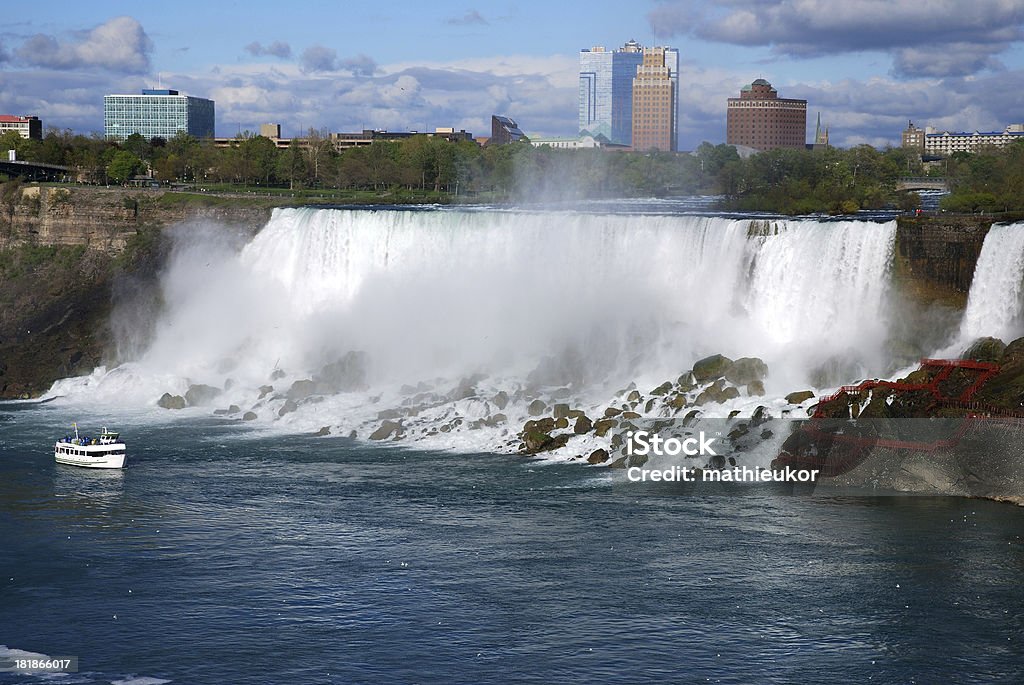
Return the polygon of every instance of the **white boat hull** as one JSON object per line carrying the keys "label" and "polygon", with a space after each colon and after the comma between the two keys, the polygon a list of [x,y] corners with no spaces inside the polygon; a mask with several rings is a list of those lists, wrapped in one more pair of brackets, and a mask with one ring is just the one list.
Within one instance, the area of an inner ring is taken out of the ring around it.
{"label": "white boat hull", "polygon": [[54,456],[56,463],[87,468],[119,469],[124,467],[126,462],[125,444],[89,445],[80,445],[58,442],[54,449]]}

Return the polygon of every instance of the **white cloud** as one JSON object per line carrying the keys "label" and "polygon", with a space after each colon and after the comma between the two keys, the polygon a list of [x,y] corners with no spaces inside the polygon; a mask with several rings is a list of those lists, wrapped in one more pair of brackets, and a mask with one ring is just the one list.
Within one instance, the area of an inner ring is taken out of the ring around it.
{"label": "white cloud", "polygon": [[147,73],[150,67],[149,58],[153,48],[152,42],[139,22],[131,17],[124,16],[112,19],[88,31],[78,32],[67,40],[60,40],[54,36],[40,33],[29,38],[17,48],[16,55],[21,63],[38,67],[82,70],[97,68],[124,73]]}
{"label": "white cloud", "polygon": [[1001,67],[996,57],[1024,36],[1024,4],[1017,0],[844,0],[783,0],[777,3],[758,0],[716,0],[707,12],[695,14],[690,2],[673,1],[661,2],[647,17],[657,35],[694,35],[708,40],[746,46],[771,46],[775,52],[796,58],[868,51],[883,51],[893,55],[893,74],[903,77],[936,76],[957,76]]}

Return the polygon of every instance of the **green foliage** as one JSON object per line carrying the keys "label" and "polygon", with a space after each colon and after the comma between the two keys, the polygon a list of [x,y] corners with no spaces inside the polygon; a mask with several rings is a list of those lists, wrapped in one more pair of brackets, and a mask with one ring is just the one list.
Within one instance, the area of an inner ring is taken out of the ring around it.
{"label": "green foliage", "polygon": [[66,246],[44,246],[29,244],[24,244],[4,250],[0,250],[0,278],[12,280],[42,268],[51,266],[66,271],[72,271],[76,269],[84,254],[86,248],[82,245]]}
{"label": "green foliage", "polygon": [[119,150],[114,153],[107,166],[107,175],[112,183],[122,184],[144,169],[144,164],[135,154],[128,150]]}
{"label": "green foliage", "polygon": [[[771,211],[784,214],[827,213],[848,214],[861,210],[896,206],[898,202],[895,184],[907,165],[907,157],[904,151],[889,150],[879,151],[865,144],[846,150],[831,148],[825,150],[781,149],[766,151],[742,160],[731,160],[720,163],[717,173],[718,191],[726,196],[724,204],[733,209]],[[702,147],[698,149],[698,157],[711,150]],[[705,168],[714,163],[709,155],[705,160]]]}
{"label": "green foliage", "polygon": [[951,186],[951,194],[942,200],[941,205],[946,211],[967,212],[1018,212],[1024,210],[1024,141],[1016,141],[1002,149],[984,148],[974,154],[959,152],[952,155],[946,162],[948,182]]}

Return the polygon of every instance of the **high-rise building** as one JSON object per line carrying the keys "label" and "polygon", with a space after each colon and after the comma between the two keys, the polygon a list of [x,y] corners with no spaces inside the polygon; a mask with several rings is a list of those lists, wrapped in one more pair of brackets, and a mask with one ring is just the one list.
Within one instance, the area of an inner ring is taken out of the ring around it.
{"label": "high-rise building", "polygon": [[759,150],[766,150],[778,148],[806,148],[806,100],[779,98],[776,90],[768,81],[759,78],[741,89],[740,98],[728,98],[727,115],[727,143],[731,145],[743,145]]}
{"label": "high-rise building", "polygon": [[677,150],[678,66],[678,51],[663,47],[643,48],[643,60],[633,80],[633,101],[632,148],[637,151],[659,150],[664,152]]}
{"label": "high-rise building", "polygon": [[579,96],[579,136],[591,136],[601,141],[619,145],[633,145],[634,119],[634,88],[638,73],[648,59],[650,68],[641,78],[641,92],[648,96],[660,87],[665,91],[663,74],[654,70],[659,67],[666,68],[672,84],[671,124],[672,136],[672,149],[675,149],[678,100],[678,50],[671,48],[655,48],[646,50],[632,39],[622,47],[611,52],[600,46],[580,51]]}
{"label": "high-rise building", "polygon": [[42,124],[39,118],[35,116],[26,116],[0,115],[0,135],[11,130],[18,132],[21,137],[28,139],[42,139]]}
{"label": "high-rise building", "polygon": [[492,115],[491,124],[491,135],[488,141],[488,145],[498,145],[507,144],[520,141],[526,137],[515,121],[507,117],[498,115]]}
{"label": "high-rise building", "polygon": [[104,136],[109,139],[123,139],[136,132],[148,140],[154,137],[171,138],[181,132],[201,138],[210,138],[214,137],[215,119],[214,101],[203,98],[181,95],[176,90],[162,89],[146,89],[139,95],[104,95]]}

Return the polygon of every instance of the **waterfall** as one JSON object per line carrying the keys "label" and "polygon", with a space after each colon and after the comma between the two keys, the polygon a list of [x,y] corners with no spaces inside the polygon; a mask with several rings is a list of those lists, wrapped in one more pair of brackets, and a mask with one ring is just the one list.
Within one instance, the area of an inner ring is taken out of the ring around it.
{"label": "waterfall", "polygon": [[[895,222],[734,219],[698,216],[477,209],[363,210],[292,208],[275,210],[266,227],[240,249],[225,237],[222,226],[182,227],[162,281],[164,307],[155,326],[155,338],[138,359],[108,373],[100,370],[85,383],[89,399],[152,405],[163,392],[182,393],[192,382],[230,388],[221,401],[257,408],[270,401],[261,390],[276,370],[275,393],[356,352],[365,364],[366,395],[347,394],[342,412],[375,412],[370,399],[401,387],[436,387],[470,377],[492,379],[495,387],[571,387],[578,398],[589,394],[597,403],[631,382],[650,387],[676,377],[699,359],[710,354],[762,357],[771,371],[765,385],[776,397],[809,384],[813,368],[851,358],[876,373],[883,369],[887,321],[886,292],[895,236]],[[75,384],[66,382],[51,393],[75,395]]]}
{"label": "waterfall", "polygon": [[994,225],[986,236],[975,270],[961,327],[961,342],[967,344],[981,336],[999,337],[1008,342],[1024,334],[1024,254],[1024,224]]}

